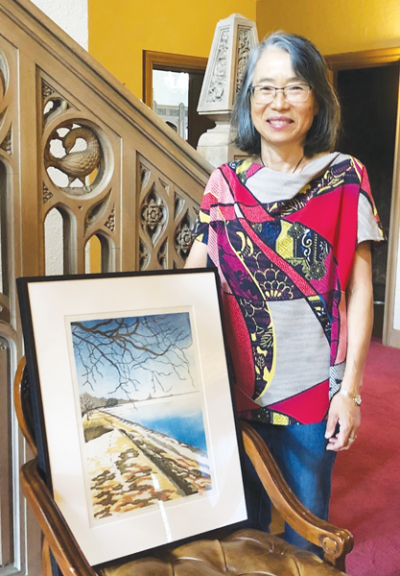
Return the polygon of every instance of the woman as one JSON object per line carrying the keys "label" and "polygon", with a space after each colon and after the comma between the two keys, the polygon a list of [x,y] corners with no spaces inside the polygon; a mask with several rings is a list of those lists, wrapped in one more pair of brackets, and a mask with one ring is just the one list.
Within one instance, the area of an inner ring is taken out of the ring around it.
{"label": "woman", "polygon": [[[349,448],[356,439],[359,426],[362,376],[372,325],[372,292],[370,242],[383,239],[365,168],[356,159],[333,151],[339,130],[340,112],[337,99],[328,81],[324,60],[314,45],[303,37],[275,32],[252,51],[233,115],[237,146],[253,157],[224,165],[214,171],[207,185],[194,235],[195,239],[186,267],[217,266],[220,275],[227,337],[234,370],[237,409],[240,417],[246,418],[267,442],[291,488],[307,508],[322,519],[327,519],[332,469],[336,452]],[[269,506],[252,468],[247,461],[245,475],[249,513],[254,527],[268,531],[270,520]],[[287,526],[284,537],[293,544],[319,552]]]}

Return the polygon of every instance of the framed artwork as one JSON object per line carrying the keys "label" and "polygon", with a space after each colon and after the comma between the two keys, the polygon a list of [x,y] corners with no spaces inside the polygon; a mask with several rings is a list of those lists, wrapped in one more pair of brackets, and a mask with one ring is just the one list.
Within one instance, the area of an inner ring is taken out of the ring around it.
{"label": "framed artwork", "polygon": [[54,497],[89,562],[95,565],[247,520],[240,461],[221,321],[216,271],[205,270],[18,279],[18,286],[29,376],[33,382],[42,464],[51,482]]}

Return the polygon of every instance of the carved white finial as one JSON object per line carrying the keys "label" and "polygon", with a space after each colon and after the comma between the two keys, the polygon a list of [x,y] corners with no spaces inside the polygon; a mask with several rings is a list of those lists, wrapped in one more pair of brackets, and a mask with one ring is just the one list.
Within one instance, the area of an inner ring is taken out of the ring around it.
{"label": "carved white finial", "polygon": [[206,115],[215,121],[217,125],[214,129],[209,130],[200,137],[197,149],[209,162],[216,166],[244,155],[237,150],[231,142],[230,121],[235,100],[240,87],[250,51],[258,42],[256,23],[238,14],[233,14],[227,18],[218,22],[215,33],[200,96],[197,110],[199,114]]}
{"label": "carved white finial", "polygon": [[252,21],[238,14],[233,14],[227,18],[218,22],[216,28],[197,110],[201,114],[211,115],[231,112],[239,89],[250,50],[258,43],[256,24]]}

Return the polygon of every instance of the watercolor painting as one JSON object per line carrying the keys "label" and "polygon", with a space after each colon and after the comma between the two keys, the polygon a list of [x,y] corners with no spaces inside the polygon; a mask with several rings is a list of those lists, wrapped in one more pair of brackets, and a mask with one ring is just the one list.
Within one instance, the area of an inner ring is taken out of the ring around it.
{"label": "watercolor painting", "polygon": [[196,494],[201,496],[212,487],[204,421],[201,385],[196,365],[190,316],[186,311],[173,313],[86,320],[75,319],[70,323],[80,404],[80,412],[84,442],[83,455],[92,504],[93,518],[97,520],[108,518]]}

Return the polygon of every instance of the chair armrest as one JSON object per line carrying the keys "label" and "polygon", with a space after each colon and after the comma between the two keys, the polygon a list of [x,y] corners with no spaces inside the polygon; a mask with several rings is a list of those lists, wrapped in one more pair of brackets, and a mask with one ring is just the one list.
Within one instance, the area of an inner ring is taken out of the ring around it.
{"label": "chair armrest", "polygon": [[27,407],[30,406],[29,389],[29,383],[26,368],[26,359],[24,355],[19,361],[14,380],[14,406],[19,426],[31,450],[34,457],[38,455],[33,433],[33,423],[31,417],[31,413],[27,412]]}
{"label": "chair armrest", "polygon": [[275,461],[269,449],[258,433],[247,422],[240,420],[245,450],[251,461],[272,503],[285,521],[302,536],[323,549],[325,561],[333,565],[340,570],[345,571],[345,556],[353,549],[353,536],[348,530],[337,527],[317,517],[302,505],[289,487]]}
{"label": "chair armrest", "polygon": [[24,495],[34,514],[55,558],[58,565],[64,576],[70,576],[74,574],[81,576],[98,576],[93,569],[88,563],[72,533],[64,519],[62,514],[50,493],[45,483],[39,473],[36,458],[23,465],[20,472],[21,487]]}

